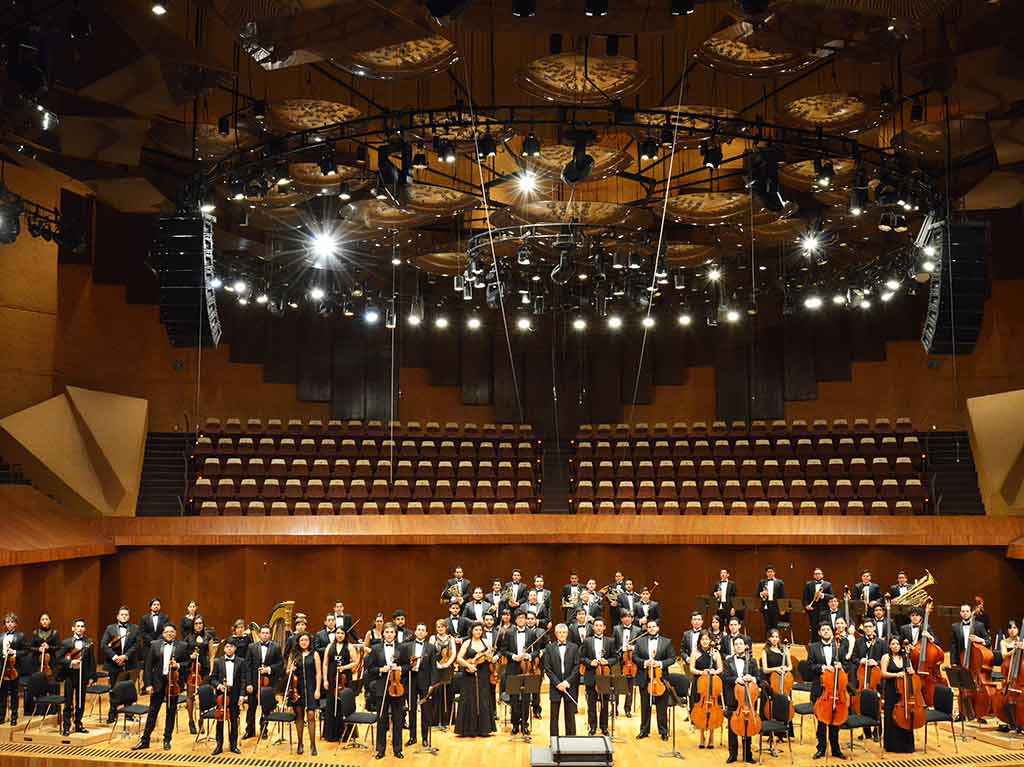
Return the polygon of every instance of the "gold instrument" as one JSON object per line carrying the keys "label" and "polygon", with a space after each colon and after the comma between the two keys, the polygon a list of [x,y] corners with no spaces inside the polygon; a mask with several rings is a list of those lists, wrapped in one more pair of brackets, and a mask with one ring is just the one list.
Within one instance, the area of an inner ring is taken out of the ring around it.
{"label": "gold instrument", "polygon": [[906,593],[891,600],[891,606],[897,606],[924,607],[929,598],[926,588],[935,584],[935,580],[931,573],[926,569],[923,577],[915,581]]}
{"label": "gold instrument", "polygon": [[442,605],[446,605],[450,604],[452,599],[461,599],[462,597],[461,586],[457,583],[453,583],[446,589],[445,596],[441,598],[440,603]]}
{"label": "gold instrument", "polygon": [[[283,648],[284,644],[293,624],[294,600],[289,600],[277,604],[271,612],[266,623],[270,628],[272,640],[276,642]],[[261,624],[251,622],[249,627],[253,643],[260,642],[259,632]]]}

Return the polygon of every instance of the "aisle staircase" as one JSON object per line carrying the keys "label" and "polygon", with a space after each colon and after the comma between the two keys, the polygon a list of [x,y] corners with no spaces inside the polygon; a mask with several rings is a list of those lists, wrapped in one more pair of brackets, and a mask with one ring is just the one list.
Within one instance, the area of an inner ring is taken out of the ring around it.
{"label": "aisle staircase", "polygon": [[926,450],[930,500],[933,513],[945,515],[985,515],[985,510],[978,485],[978,478],[967,431],[921,433],[921,441]]}
{"label": "aisle staircase", "polygon": [[136,516],[176,516],[184,513],[189,476],[188,458],[194,445],[194,436],[188,433],[176,432],[150,432],[147,437]]}

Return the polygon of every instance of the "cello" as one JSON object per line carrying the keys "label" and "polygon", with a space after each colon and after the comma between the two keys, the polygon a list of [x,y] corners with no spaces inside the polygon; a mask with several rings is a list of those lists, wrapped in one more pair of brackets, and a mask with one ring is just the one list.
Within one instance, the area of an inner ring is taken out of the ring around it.
{"label": "cello", "polygon": [[929,618],[932,607],[933,599],[926,599],[924,618],[922,629],[918,642],[910,649],[909,659],[920,677],[919,682],[925,702],[930,706],[934,705],[934,696],[935,686],[945,684],[939,670],[945,658],[945,653],[935,642],[927,637],[929,630]]}
{"label": "cello", "polygon": [[992,695],[993,711],[1001,721],[1019,730],[1024,726],[1024,706],[1019,706],[1021,699],[1021,694],[1024,689],[1024,664],[1021,659],[1024,654],[1024,644],[1019,637],[1013,640],[1013,648],[1004,656],[1001,669],[1004,677],[1003,687]]}
{"label": "cello", "polygon": [[[856,672],[858,694],[853,698],[852,705],[856,713],[860,714],[860,697],[859,692],[865,690],[870,690],[876,692],[881,680],[881,668],[877,665],[870,665],[865,662],[860,663]],[[871,648],[867,647],[868,653],[870,653]],[[881,641],[876,638],[876,642]]]}
{"label": "cello", "polygon": [[[761,720],[756,711],[755,705],[760,695],[760,689],[756,679],[747,682],[737,681],[734,688],[734,693],[737,703],[737,707],[730,719],[730,725],[731,731],[741,738],[750,738],[761,733]],[[747,664],[751,662],[748,655]]]}
{"label": "cello", "polygon": [[849,715],[849,693],[847,688],[848,680],[847,674],[838,661],[838,649],[834,646],[834,664],[821,672],[822,693],[814,704],[813,711],[816,718],[819,722],[831,726],[840,726],[845,723]]}
{"label": "cello", "polygon": [[[701,674],[696,683],[697,690],[700,700],[692,709],[690,713],[691,722],[701,732],[703,741],[703,734],[707,732],[711,733],[722,725],[724,718],[724,710],[721,702],[723,691],[723,684],[719,675],[710,673],[709,669]],[[712,654],[713,659],[717,657],[718,652]]]}
{"label": "cello", "polygon": [[927,724],[927,713],[921,685],[915,679],[916,673],[908,658],[904,657],[904,673],[895,679],[897,699],[893,714],[893,719],[896,725],[905,730],[919,729]]}
{"label": "cello", "polygon": [[[793,673],[786,667],[790,665],[789,646],[786,642],[782,647],[784,659],[784,664],[777,669],[770,672],[769,684],[773,694],[782,695],[791,700],[794,681]],[[770,695],[766,701],[766,716],[772,719],[772,698]],[[791,704],[789,708],[789,721],[793,721],[795,713]]]}

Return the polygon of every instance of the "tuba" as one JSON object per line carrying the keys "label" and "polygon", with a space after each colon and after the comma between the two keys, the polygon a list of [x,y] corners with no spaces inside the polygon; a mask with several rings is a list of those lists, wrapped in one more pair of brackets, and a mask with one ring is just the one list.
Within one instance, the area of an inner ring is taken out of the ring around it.
{"label": "tuba", "polygon": [[[277,604],[273,609],[265,625],[269,625],[271,632],[271,639],[279,644],[282,648],[291,629],[295,604],[294,600],[288,600]],[[249,627],[253,643],[259,643],[260,624],[251,622]]]}
{"label": "tuba", "polygon": [[909,590],[903,595],[893,598],[891,602],[891,606],[924,607],[929,598],[926,588],[935,584],[935,580],[927,568],[923,577],[914,582]]}

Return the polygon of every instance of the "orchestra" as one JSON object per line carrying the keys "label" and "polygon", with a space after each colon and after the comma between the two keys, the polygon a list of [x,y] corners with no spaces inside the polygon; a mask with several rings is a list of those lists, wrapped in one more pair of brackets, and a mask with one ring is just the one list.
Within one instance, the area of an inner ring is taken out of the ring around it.
{"label": "orchestra", "polygon": [[[529,677],[547,684],[550,735],[575,735],[577,711],[585,705],[588,734],[613,734],[615,716],[633,716],[635,698],[639,698],[638,740],[650,737],[653,708],[659,737],[669,739],[669,707],[681,696],[689,707],[688,726],[700,733],[700,749],[713,749],[718,726],[728,729],[727,763],[752,760],[752,723],[771,716],[770,701],[791,697],[795,679],[808,682],[817,725],[816,757],[846,758],[837,736],[851,709],[859,713],[864,693],[878,700],[881,726],[865,726],[861,735],[893,753],[913,752],[922,707],[933,705],[935,685],[946,684],[939,668],[948,649],[948,664],[976,679],[973,689],[955,689],[961,718],[982,721],[990,711],[1000,718],[1003,731],[1020,731],[1024,718],[1016,715],[1016,689],[992,680],[993,667],[1016,678],[1024,649],[1015,620],[994,639],[981,596],[961,605],[944,649],[932,628],[931,575],[911,583],[902,570],[886,590],[864,569],[852,587],[835,588],[818,567],[804,585],[801,602],[816,640],[795,652],[779,625],[790,626],[784,583],[768,565],[753,591],[760,603],[766,642],[756,645],[736,603],[743,590],[724,567],[694,611],[677,644],[662,631],[662,607],[650,597],[657,583],[634,590],[634,581],[618,571],[605,587],[572,571],[560,594],[558,620],[551,617],[552,601],[541,574],[526,582],[520,570],[475,587],[459,566],[440,591],[447,615],[409,623],[404,609],[378,614],[362,638],[340,598],[323,613],[323,627],[310,634],[305,614],[289,612],[287,626],[276,620],[260,625],[235,618],[225,641],[219,641],[194,600],[176,625],[155,596],[137,624],[122,604],[96,644],[87,637],[85,621],[77,618],[63,641],[46,612],[28,636],[19,629],[18,616],[7,612],[0,640],[0,721],[18,724],[20,680],[41,672],[63,687],[62,733],[84,733],[85,689],[105,675],[111,687],[131,679],[148,698],[148,712],[136,750],[147,749],[163,714],[163,749],[170,750],[179,703],[187,707],[191,734],[208,719],[216,720],[214,755],[223,753],[225,721],[230,753],[241,754],[240,741],[266,738],[268,715],[281,707],[293,711],[298,753],[317,753],[317,730],[327,742],[344,744],[356,737],[345,721],[358,695],[376,715],[376,758],[383,758],[389,746],[396,759],[417,742],[433,753],[431,731],[452,728],[458,737],[488,737],[498,731],[502,704],[511,734],[528,739],[542,711],[541,693],[523,692]],[[106,722],[116,722],[117,706],[112,692]],[[787,734],[774,733],[771,742],[793,736],[791,718]],[[27,690],[23,710],[34,710]]]}

